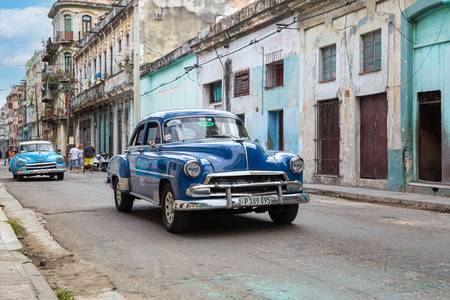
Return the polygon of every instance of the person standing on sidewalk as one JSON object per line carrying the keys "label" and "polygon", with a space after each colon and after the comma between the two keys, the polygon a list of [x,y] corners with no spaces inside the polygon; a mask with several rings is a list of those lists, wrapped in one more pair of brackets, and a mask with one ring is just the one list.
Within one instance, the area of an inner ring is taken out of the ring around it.
{"label": "person standing on sidewalk", "polygon": [[78,162],[80,153],[79,149],[75,146],[74,147],[70,149],[69,153],[70,165],[70,170],[71,172],[73,168],[78,169]]}
{"label": "person standing on sidewalk", "polygon": [[83,144],[78,144],[79,155],[78,164],[79,168],[84,171],[83,156]]}
{"label": "person standing on sidewalk", "polygon": [[84,167],[83,172],[88,168],[92,173],[93,171],[93,167],[92,169],[95,153],[95,149],[91,144],[90,146],[90,142],[88,142],[88,145],[84,148],[83,153],[84,163]]}

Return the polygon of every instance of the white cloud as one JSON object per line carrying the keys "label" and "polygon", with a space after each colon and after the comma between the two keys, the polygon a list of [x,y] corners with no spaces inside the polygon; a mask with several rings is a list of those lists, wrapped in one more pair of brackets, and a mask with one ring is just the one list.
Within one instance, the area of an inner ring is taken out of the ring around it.
{"label": "white cloud", "polygon": [[51,22],[47,15],[50,8],[42,7],[28,7],[20,9],[0,9],[0,39],[10,39],[33,38],[41,39],[51,35],[52,29]]}
{"label": "white cloud", "polygon": [[51,36],[52,32],[51,23],[47,16],[49,8],[43,7],[26,7],[19,9],[0,9],[0,63],[7,64],[24,64],[31,56],[35,50],[42,49],[42,41]]}

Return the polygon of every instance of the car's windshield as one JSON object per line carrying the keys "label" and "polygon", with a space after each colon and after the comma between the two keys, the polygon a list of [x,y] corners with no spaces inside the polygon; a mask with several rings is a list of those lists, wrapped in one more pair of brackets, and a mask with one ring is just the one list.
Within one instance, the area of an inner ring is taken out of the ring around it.
{"label": "car's windshield", "polygon": [[248,137],[247,133],[241,121],[237,119],[225,117],[218,117],[207,116],[203,117],[188,117],[173,119],[166,122],[164,126],[164,143],[207,138],[242,138],[247,139]]}
{"label": "car's windshield", "polygon": [[21,153],[32,152],[53,152],[54,150],[52,145],[50,144],[29,144],[25,145],[21,145],[20,147],[20,151]]}

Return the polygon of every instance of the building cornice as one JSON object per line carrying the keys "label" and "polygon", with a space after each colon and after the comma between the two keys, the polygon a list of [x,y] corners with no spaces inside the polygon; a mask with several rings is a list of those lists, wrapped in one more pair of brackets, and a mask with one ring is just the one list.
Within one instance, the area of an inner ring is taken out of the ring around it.
{"label": "building cornice", "polygon": [[95,8],[102,8],[106,10],[108,10],[112,8],[111,4],[106,2],[104,3],[100,3],[87,1],[77,0],[58,0],[58,1],[54,3],[49,12],[48,15],[49,18],[53,19],[61,8],[66,7],[81,7],[86,8],[84,7]]}

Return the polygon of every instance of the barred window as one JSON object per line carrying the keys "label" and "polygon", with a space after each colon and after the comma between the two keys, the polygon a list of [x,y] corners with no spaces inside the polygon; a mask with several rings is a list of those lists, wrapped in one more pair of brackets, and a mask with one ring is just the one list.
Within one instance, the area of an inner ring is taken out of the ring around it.
{"label": "barred window", "polygon": [[239,97],[249,95],[249,71],[248,69],[235,73],[234,78],[234,97]]}
{"label": "barred window", "polygon": [[381,70],[381,29],[367,34],[362,35],[362,72],[369,72]]}
{"label": "barred window", "polygon": [[266,89],[269,89],[282,86],[284,85],[284,63],[282,59],[281,61],[277,61],[266,65]]}
{"label": "barred window", "polygon": [[325,47],[321,49],[321,72],[320,81],[331,81],[336,79],[336,45],[332,45],[332,46]]}

